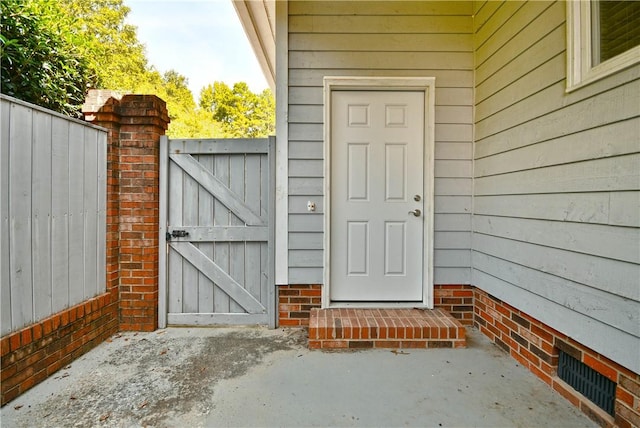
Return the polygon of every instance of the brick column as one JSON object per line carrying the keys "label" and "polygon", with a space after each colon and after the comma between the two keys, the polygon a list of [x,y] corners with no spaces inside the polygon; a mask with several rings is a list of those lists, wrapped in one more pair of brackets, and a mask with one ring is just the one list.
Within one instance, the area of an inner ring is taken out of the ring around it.
{"label": "brick column", "polygon": [[107,234],[106,239],[106,289],[111,295],[111,302],[119,302],[119,283],[120,279],[119,268],[119,162],[120,116],[117,110],[121,94],[113,91],[103,90],[91,90],[83,106],[83,111],[85,115],[85,121],[101,126],[108,129],[107,139],[107,154],[106,227]]}
{"label": "brick column", "polygon": [[[112,200],[108,195],[112,217],[108,224],[109,232],[113,232],[118,236],[114,241],[108,240],[108,255],[117,259],[117,268],[113,273],[113,278],[117,278],[119,293],[121,330],[152,331],[158,327],[158,280],[159,180],[159,137],[164,134],[169,122],[165,102],[153,95],[121,95],[108,91],[90,91],[87,101],[83,109],[85,120],[109,129],[112,136],[110,144],[108,172],[113,187],[108,190],[115,192]],[[108,264],[115,261],[109,258]]]}

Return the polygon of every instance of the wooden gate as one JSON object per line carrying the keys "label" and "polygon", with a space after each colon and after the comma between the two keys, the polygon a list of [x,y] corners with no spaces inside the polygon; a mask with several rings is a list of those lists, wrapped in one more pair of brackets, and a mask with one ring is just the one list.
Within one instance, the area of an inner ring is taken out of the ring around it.
{"label": "wooden gate", "polygon": [[159,263],[159,325],[265,324],[275,327],[275,298],[273,244],[274,240],[273,214],[274,176],[274,139],[170,140],[163,136],[161,141],[160,170],[160,239],[167,242],[166,252],[161,251]]}

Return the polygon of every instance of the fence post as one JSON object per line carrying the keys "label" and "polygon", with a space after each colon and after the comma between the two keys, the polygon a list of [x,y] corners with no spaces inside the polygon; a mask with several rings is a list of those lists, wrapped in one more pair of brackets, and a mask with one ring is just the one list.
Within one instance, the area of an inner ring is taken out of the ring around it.
{"label": "fence post", "polygon": [[91,90],[83,106],[83,112],[85,116],[85,121],[101,126],[108,129],[107,140],[107,168],[106,213],[106,291],[110,293],[112,302],[119,302],[119,281],[120,277],[119,270],[119,148],[120,116],[116,111],[121,95],[113,91],[101,90]]}
{"label": "fence post", "polygon": [[159,245],[158,238],[159,216],[159,141],[169,123],[165,102],[154,95],[121,95],[113,91],[91,90],[83,109],[85,120],[109,129],[108,169],[107,268],[108,281],[115,281],[119,294],[120,330],[154,331],[158,324],[158,257]]}

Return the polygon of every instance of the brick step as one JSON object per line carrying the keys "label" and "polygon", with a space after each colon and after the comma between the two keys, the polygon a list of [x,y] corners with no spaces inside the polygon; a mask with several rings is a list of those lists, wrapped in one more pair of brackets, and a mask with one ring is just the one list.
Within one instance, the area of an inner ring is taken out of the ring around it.
{"label": "brick step", "polygon": [[446,311],[439,309],[428,310],[418,309],[372,309],[340,308],[321,309],[315,308],[311,310],[309,326],[309,349],[316,349],[410,348],[466,348],[466,332],[464,326]]}

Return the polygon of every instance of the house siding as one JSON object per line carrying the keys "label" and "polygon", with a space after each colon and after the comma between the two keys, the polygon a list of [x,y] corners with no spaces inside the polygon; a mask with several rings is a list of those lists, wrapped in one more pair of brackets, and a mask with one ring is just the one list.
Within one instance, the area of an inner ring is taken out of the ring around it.
{"label": "house siding", "polygon": [[[473,23],[471,2],[329,2],[289,2],[288,112],[289,132],[289,223],[289,284],[317,284],[323,281],[324,170],[323,161],[323,77],[328,76],[355,76],[436,77],[435,106],[434,282],[438,284],[469,284],[471,279],[472,140],[473,128]],[[316,202],[317,210],[310,214],[306,207],[308,200]]]}
{"label": "house siding", "polygon": [[478,2],[474,4],[475,96],[474,191],[472,253],[472,281],[474,285],[635,372],[640,372],[640,185],[640,67],[636,65],[571,93],[566,93],[566,6],[564,2]]}

